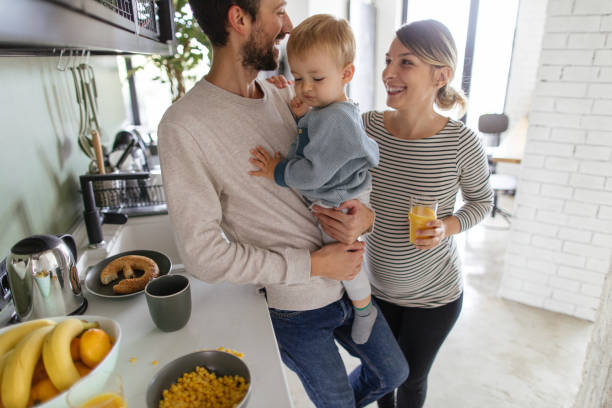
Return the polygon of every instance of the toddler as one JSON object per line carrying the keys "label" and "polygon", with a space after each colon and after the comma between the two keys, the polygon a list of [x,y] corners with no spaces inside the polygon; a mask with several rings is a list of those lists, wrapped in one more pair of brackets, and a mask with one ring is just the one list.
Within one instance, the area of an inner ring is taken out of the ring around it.
{"label": "toddler", "polygon": [[[296,97],[291,102],[291,108],[298,121],[297,139],[290,145],[287,159],[282,159],[278,151],[273,156],[260,146],[252,150],[250,162],[259,169],[248,174],[274,180],[278,185],[298,189],[311,206],[315,204],[332,208],[338,207],[342,202],[355,198],[368,205],[371,188],[371,177],[369,169],[378,165],[378,145],[365,134],[358,106],[346,97],[346,86],[354,76],[355,39],[348,22],[328,15],[315,15],[305,20],[292,30],[287,45],[288,62],[295,82]],[[362,269],[353,280],[342,282],[356,310],[351,335],[354,342],[360,344],[367,342],[378,311],[371,303],[371,290],[366,271]],[[322,231],[323,242],[327,244],[336,241]]]}

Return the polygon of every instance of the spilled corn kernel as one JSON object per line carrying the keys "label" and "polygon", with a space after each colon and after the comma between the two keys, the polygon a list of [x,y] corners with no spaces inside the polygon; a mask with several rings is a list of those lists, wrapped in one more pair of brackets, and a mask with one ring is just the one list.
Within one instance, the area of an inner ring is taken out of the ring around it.
{"label": "spilled corn kernel", "polygon": [[216,349],[217,351],[221,351],[232,354],[240,358],[243,358],[244,356],[245,355],[241,352],[231,349],[226,348],[222,346],[221,346]]}

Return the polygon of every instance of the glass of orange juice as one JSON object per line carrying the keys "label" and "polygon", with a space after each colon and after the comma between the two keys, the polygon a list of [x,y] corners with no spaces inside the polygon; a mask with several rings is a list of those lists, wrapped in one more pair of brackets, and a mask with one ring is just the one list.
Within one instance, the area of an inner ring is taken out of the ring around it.
{"label": "glass of orange juice", "polygon": [[410,196],[410,203],[409,219],[410,231],[410,242],[414,244],[416,239],[420,238],[417,231],[428,228],[426,225],[429,221],[435,220],[438,206],[438,202],[435,198],[423,196]]}
{"label": "glass of orange juice", "polygon": [[122,379],[119,374],[112,373],[102,388],[92,395],[84,393],[82,389],[72,389],[68,392],[67,399],[70,408],[127,408],[127,403],[124,396]]}

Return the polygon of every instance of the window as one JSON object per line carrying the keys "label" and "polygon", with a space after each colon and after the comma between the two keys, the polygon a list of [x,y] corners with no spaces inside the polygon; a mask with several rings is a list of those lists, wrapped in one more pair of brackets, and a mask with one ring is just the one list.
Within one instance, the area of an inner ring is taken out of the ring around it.
{"label": "window", "polygon": [[[468,102],[467,125],[476,130],[479,116],[485,113],[496,113],[503,112],[504,108],[518,5],[519,0],[510,0],[501,2],[496,0],[407,0],[404,5],[407,22],[425,19],[436,19],[448,27],[456,42],[458,54],[458,64],[454,79],[451,84],[454,88],[468,90]],[[470,7],[477,11],[475,23],[475,36],[473,42],[467,37],[470,26]],[[467,62],[473,61],[471,75],[464,78],[463,69],[466,64],[466,49],[473,49],[473,57],[467,56]]]}

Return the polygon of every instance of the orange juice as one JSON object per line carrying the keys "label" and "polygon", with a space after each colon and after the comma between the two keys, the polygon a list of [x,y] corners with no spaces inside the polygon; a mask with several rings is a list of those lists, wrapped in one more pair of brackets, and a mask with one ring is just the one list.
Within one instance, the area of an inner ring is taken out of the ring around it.
{"label": "orange juice", "polygon": [[409,215],[410,231],[410,242],[414,243],[419,236],[417,236],[417,231],[423,229],[427,229],[426,223],[436,219],[436,214],[435,209],[426,206],[416,205],[411,208]]}
{"label": "orange juice", "polygon": [[125,400],[119,394],[108,392],[110,393],[104,393],[92,398],[82,405],[81,408],[126,408],[127,404]]}

